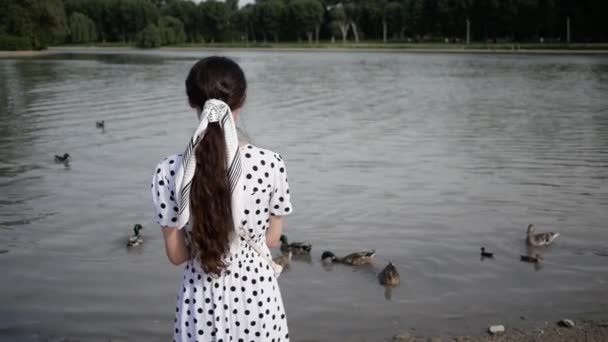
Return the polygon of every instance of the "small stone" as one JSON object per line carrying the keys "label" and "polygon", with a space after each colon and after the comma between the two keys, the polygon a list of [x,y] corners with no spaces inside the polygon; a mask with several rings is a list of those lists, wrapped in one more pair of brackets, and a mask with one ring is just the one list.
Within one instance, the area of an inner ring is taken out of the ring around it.
{"label": "small stone", "polygon": [[427,340],[429,342],[442,342],[442,339],[439,337],[434,337]]}
{"label": "small stone", "polygon": [[489,332],[494,335],[501,334],[505,332],[505,327],[502,325],[493,325],[489,327]]}
{"label": "small stone", "polygon": [[563,319],[558,322],[558,325],[563,327],[570,328],[574,327],[575,325],[573,321],[569,319]]}
{"label": "small stone", "polygon": [[406,332],[394,336],[393,339],[393,341],[398,342],[409,342],[411,339],[411,334],[410,334]]}

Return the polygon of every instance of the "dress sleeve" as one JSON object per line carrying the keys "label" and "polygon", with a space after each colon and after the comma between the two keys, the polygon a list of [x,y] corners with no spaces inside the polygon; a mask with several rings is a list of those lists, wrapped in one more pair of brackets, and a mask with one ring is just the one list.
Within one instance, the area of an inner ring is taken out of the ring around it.
{"label": "dress sleeve", "polygon": [[164,164],[160,163],[155,170],[152,180],[151,188],[155,212],[155,221],[162,226],[174,227],[177,222],[178,213],[179,209],[175,200],[175,190],[174,177],[169,177],[168,172],[173,173],[165,168]]}
{"label": "dress sleeve", "polygon": [[270,197],[270,213],[274,216],[283,216],[291,214],[293,210],[292,204],[290,198],[290,192],[285,165],[284,161],[280,155],[275,155],[276,162],[276,166],[274,169],[274,188]]}

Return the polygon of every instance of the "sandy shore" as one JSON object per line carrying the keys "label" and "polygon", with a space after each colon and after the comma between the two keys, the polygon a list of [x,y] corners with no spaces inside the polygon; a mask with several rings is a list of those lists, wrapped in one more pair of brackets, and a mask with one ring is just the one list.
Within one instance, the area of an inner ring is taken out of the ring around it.
{"label": "sandy shore", "polygon": [[13,58],[28,57],[32,57],[45,56],[54,54],[61,53],[60,51],[46,50],[37,51],[32,50],[28,50],[26,51],[0,51],[0,58]]}
{"label": "sandy shore", "polygon": [[494,336],[487,333],[482,335],[474,336],[436,337],[421,337],[411,333],[406,332],[384,340],[390,342],[475,342],[528,342],[532,341],[537,342],[604,342],[608,341],[608,320],[604,321],[576,321],[575,326],[571,328],[561,327],[555,322],[548,322],[535,328],[529,329],[524,331],[517,329],[512,329],[506,328],[506,333]]}

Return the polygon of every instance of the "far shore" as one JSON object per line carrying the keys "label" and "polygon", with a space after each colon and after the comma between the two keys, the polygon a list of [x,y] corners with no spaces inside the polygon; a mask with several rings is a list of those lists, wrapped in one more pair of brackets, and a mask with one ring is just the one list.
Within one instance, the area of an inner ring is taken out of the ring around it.
{"label": "far shore", "polygon": [[140,49],[128,44],[113,43],[90,45],[65,45],[51,47],[47,50],[37,51],[0,51],[0,58],[36,57],[68,53],[76,53],[81,52],[90,53],[108,51],[166,51],[170,52],[191,51],[250,51],[263,52],[267,51],[294,52],[384,52],[401,53],[452,53],[475,54],[591,54],[600,55],[608,54],[608,43],[582,44],[540,44],[536,43],[510,44],[503,43],[495,44],[489,44],[473,43],[469,45],[463,44],[423,43],[391,43],[385,44],[373,42],[363,42],[358,44],[352,43],[321,43],[317,44],[297,43],[261,43],[253,44],[231,43],[187,44],[175,46],[167,46],[156,49]]}

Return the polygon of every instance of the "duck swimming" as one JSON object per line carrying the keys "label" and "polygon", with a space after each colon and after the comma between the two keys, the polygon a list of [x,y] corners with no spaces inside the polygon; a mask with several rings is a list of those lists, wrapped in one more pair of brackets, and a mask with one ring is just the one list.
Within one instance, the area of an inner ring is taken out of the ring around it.
{"label": "duck swimming", "polygon": [[538,247],[547,246],[553,243],[556,238],[561,234],[552,232],[544,233],[540,233],[534,234],[534,225],[530,224],[527,229],[527,235],[526,240],[528,245]]}
{"label": "duck swimming", "polygon": [[284,253],[291,251],[295,255],[309,255],[313,245],[300,242],[289,243],[286,235],[282,234],[280,238],[281,244],[280,250]]}
{"label": "duck swimming", "polygon": [[68,153],[64,153],[64,155],[63,156],[57,155],[55,155],[54,159],[56,163],[65,163],[69,162],[70,158],[70,156]]}
{"label": "duck swimming", "polygon": [[144,228],[139,224],[135,224],[133,227],[134,234],[129,237],[127,243],[127,247],[134,247],[139,245],[143,243],[143,238],[140,233],[140,231]]}
{"label": "duck swimming", "polygon": [[342,263],[348,265],[356,266],[368,264],[372,263],[376,253],[374,249],[369,251],[367,251],[352,253],[341,258],[335,256],[335,254],[329,251],[323,252],[322,257],[322,261],[326,263]]}
{"label": "duck swimming", "polygon": [[272,260],[275,262],[275,263],[280,265],[285,268],[289,267],[292,255],[292,251],[287,251],[289,252],[283,253]]}
{"label": "duck swimming", "polygon": [[383,285],[392,287],[400,284],[400,276],[396,268],[392,262],[388,262],[390,263],[379,273],[378,277],[381,284]]}
{"label": "duck swimming", "polygon": [[493,258],[494,254],[495,253],[486,252],[485,247],[481,247],[481,256],[487,258]]}
{"label": "duck swimming", "polygon": [[520,255],[521,261],[533,263],[539,263],[542,258],[539,254],[534,255],[536,256],[524,255]]}
{"label": "duck swimming", "polygon": [[97,121],[96,124],[96,128],[101,128],[101,129],[105,128],[105,121],[103,120],[101,121]]}

